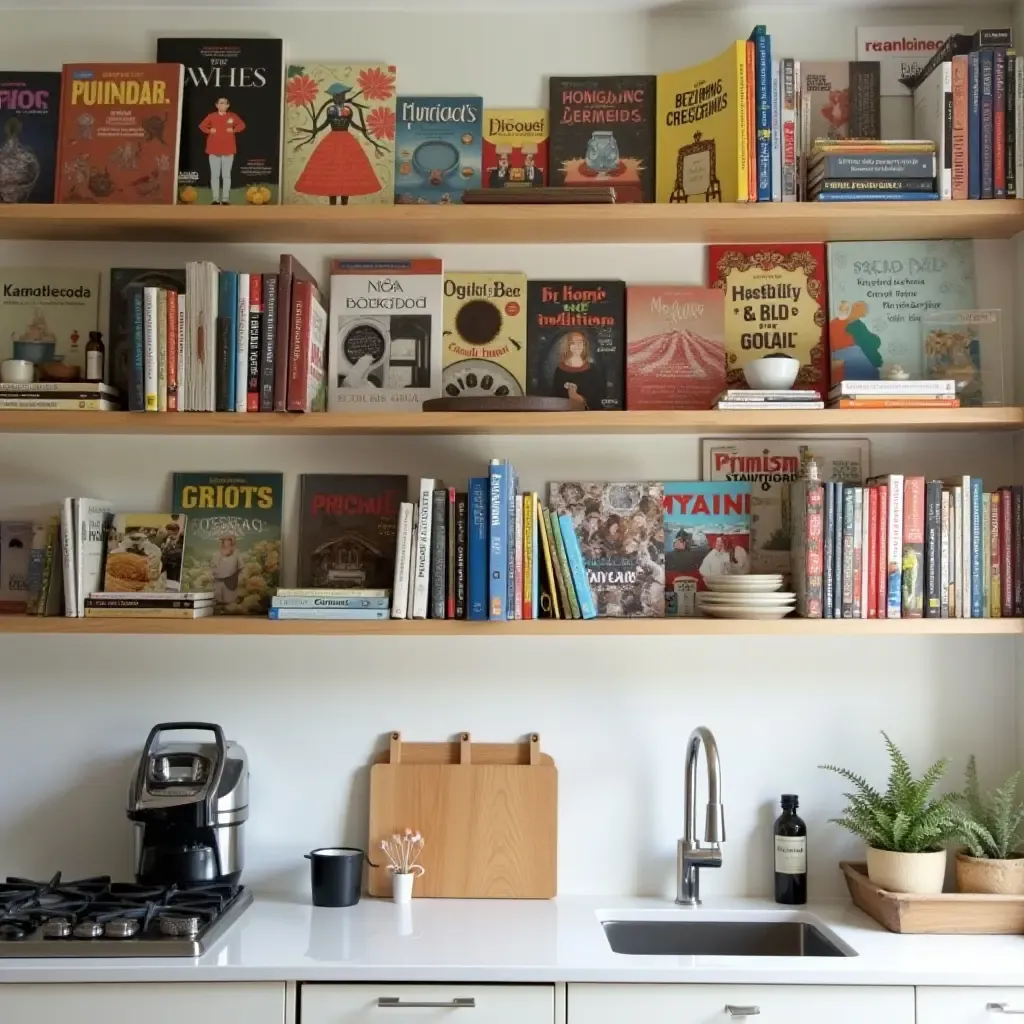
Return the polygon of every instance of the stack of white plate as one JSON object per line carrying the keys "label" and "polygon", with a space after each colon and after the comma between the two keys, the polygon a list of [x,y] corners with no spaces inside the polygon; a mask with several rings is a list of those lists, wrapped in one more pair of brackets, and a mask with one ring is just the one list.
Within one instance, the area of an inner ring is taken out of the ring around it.
{"label": "stack of white plate", "polygon": [[709,576],[705,581],[709,591],[698,594],[699,608],[704,615],[724,619],[773,620],[783,618],[792,613],[795,607],[795,594],[781,591],[784,582],[783,575]]}

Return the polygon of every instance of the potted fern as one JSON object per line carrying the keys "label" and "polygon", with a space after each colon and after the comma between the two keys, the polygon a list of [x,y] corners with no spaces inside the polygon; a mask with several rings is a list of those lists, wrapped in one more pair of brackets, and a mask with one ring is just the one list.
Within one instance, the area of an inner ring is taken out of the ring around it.
{"label": "potted fern", "polygon": [[1021,773],[1016,772],[991,794],[983,794],[979,785],[975,758],[972,754],[967,763],[965,788],[959,802],[961,814],[959,837],[967,849],[957,855],[956,870],[958,890],[963,893],[983,893],[1007,895],[1024,895],[1024,857],[1018,851],[1024,836],[1024,804],[1018,801],[1017,794]]}
{"label": "potted fern", "polygon": [[861,776],[849,770],[825,764],[823,769],[835,772],[853,784],[855,792],[845,794],[849,803],[842,816],[831,821],[863,839],[867,845],[867,867],[870,881],[889,892],[924,894],[942,893],[947,856],[941,843],[960,834],[962,814],[958,813],[957,798],[951,795],[932,798],[932,790],[948,768],[948,759],[942,759],[931,766],[920,779],[915,779],[907,760],[889,736],[883,731],[891,767],[886,792],[879,792]]}

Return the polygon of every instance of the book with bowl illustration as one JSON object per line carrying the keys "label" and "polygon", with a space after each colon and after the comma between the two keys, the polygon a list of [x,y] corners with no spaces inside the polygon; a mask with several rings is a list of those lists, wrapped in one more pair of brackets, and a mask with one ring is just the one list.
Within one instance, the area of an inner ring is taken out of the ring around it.
{"label": "book with bowl illustration", "polygon": [[103,591],[120,594],[179,592],[181,588],[182,561],[187,523],[185,514],[161,513],[116,513],[108,530]]}

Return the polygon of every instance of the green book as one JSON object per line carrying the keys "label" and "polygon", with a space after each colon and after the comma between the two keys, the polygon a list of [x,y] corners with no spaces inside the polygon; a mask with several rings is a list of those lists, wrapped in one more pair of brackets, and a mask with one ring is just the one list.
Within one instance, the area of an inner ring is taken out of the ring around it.
{"label": "green book", "polygon": [[580,619],[581,615],[579,604],[573,583],[573,578],[569,567],[568,560],[557,514],[551,510],[549,516],[550,534],[555,546],[560,570],[565,584],[566,595],[572,619]]}

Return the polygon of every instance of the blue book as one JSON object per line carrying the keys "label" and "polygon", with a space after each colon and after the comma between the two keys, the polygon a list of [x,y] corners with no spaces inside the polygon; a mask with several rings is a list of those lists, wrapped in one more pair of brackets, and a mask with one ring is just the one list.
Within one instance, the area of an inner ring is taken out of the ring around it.
{"label": "blue book", "polygon": [[969,199],[981,199],[981,81],[979,52],[975,51],[969,54],[968,128],[968,165]]}
{"label": "blue book", "polygon": [[218,330],[218,341],[221,337],[226,350],[218,354],[217,369],[225,369],[225,379],[220,389],[227,398],[227,411],[233,411],[236,382],[237,347],[238,273],[231,271],[221,271],[219,275],[218,304],[218,320],[224,321],[224,331]]}
{"label": "blue book", "polygon": [[507,481],[507,553],[506,598],[506,620],[515,620],[515,586],[516,564],[516,496],[518,492],[518,476],[513,467],[509,463]]}
{"label": "blue book", "polygon": [[984,618],[983,560],[982,514],[983,502],[983,482],[981,478],[971,477],[970,487],[971,583],[971,618]]}
{"label": "blue book", "polygon": [[[7,149],[16,143],[10,158],[16,165],[35,168],[34,180],[27,174],[7,175],[3,203],[52,204],[55,200],[55,179],[61,88],[61,71],[22,71],[0,73],[0,96],[3,100],[5,138],[10,140]],[[79,199],[89,198],[79,194]]]}
{"label": "blue book", "polygon": [[940,200],[938,192],[881,192],[875,193],[835,191],[819,194],[814,201],[819,202],[857,202],[880,201],[929,201]]}
{"label": "blue book", "polygon": [[506,620],[507,598],[508,546],[508,481],[511,475],[510,468],[505,460],[492,459],[489,467],[488,590],[488,618],[492,621],[502,621]]}
{"label": "blue book", "polygon": [[144,288],[141,284],[130,286],[126,291],[126,299],[128,310],[128,330],[131,345],[130,349],[128,411],[145,412],[145,372],[144,368],[145,356]]}
{"label": "blue book", "polygon": [[564,514],[557,518],[575,591],[582,619],[592,619],[597,617],[597,611],[578,539],[576,535],[572,515]]}
{"label": "blue book", "polygon": [[286,597],[274,596],[271,601],[271,608],[282,609],[346,610],[353,609],[386,609],[390,607],[390,598],[346,597]]}
{"label": "blue book", "polygon": [[808,186],[811,192],[821,180],[854,178],[878,180],[916,178],[935,179],[937,175],[937,160],[934,154],[910,152],[862,154],[826,153],[812,158],[808,174]]}
{"label": "blue book", "polygon": [[994,66],[994,52],[990,50],[982,50],[979,55],[981,88],[981,129],[980,133],[981,155],[981,198],[986,199],[994,198]]}
{"label": "blue book", "polygon": [[757,25],[749,38],[755,45],[755,111],[757,178],[757,202],[772,202],[772,126],[771,41],[765,25]]}
{"label": "blue book", "polygon": [[471,478],[468,483],[467,570],[468,620],[487,620],[488,553],[488,478]]}
{"label": "blue book", "polygon": [[390,614],[387,609],[319,609],[297,608],[278,608],[272,607],[269,611],[269,618],[273,620],[375,621],[388,619]]}

